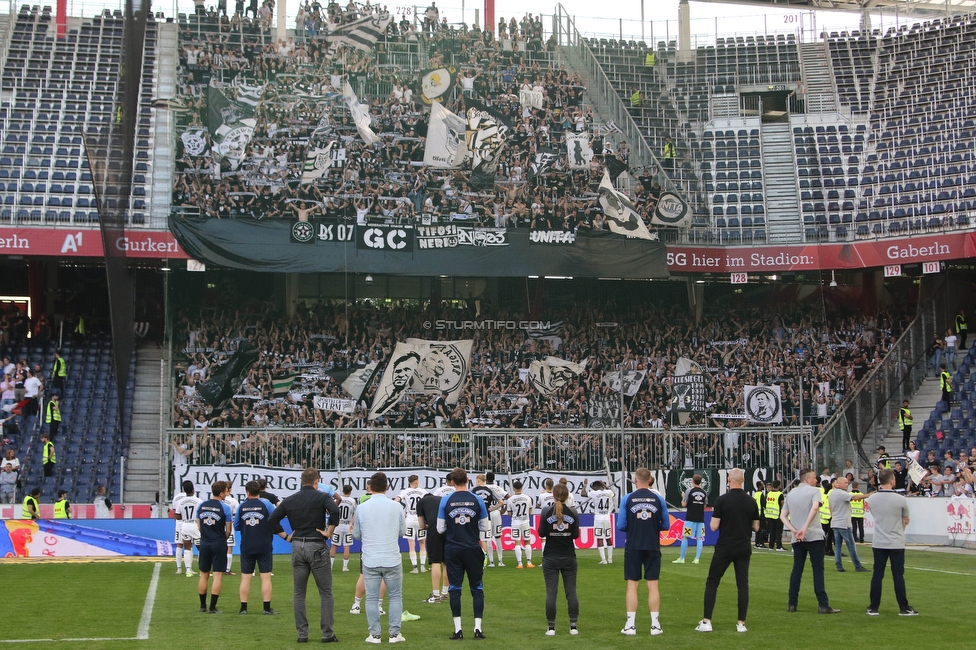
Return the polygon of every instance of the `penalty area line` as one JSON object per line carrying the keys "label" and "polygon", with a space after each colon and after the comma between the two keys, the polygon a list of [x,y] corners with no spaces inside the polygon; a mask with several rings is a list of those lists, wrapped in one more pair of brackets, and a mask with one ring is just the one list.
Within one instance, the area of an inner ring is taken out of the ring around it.
{"label": "penalty area line", "polygon": [[28,643],[39,642],[50,643],[73,642],[89,642],[112,641],[125,641],[140,640],[135,637],[93,637],[91,638],[81,638],[41,639],[10,639],[0,640],[0,643]]}
{"label": "penalty area line", "polygon": [[144,640],[149,638],[149,631],[159,579],[162,564],[158,562],[154,564],[154,568],[137,631],[136,639]]}

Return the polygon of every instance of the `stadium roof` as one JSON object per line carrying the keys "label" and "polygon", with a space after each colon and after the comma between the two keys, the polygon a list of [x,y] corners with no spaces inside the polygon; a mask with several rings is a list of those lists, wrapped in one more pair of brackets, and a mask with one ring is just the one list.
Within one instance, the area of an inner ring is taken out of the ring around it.
{"label": "stadium roof", "polygon": [[900,15],[926,17],[942,16],[976,12],[976,0],[695,0],[702,2],[710,2],[728,4],[743,4],[763,6],[773,6],[780,9],[795,7],[799,9],[855,12],[860,13],[866,9],[873,11],[885,9],[897,11]]}

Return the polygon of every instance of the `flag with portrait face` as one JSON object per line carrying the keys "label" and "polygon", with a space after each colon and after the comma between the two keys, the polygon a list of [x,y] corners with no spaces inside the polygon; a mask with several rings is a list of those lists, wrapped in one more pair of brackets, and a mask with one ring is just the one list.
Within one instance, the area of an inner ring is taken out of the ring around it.
{"label": "flag with portrait face", "polygon": [[457,168],[462,164],[467,154],[466,143],[466,123],[464,119],[447,110],[438,102],[432,103],[424,154],[424,165],[434,168]]}
{"label": "flag with portrait face", "polygon": [[655,239],[650,233],[629,198],[614,188],[608,172],[606,170],[599,187],[599,203],[603,210],[609,229],[615,234],[651,240]]}
{"label": "flag with portrait face", "polygon": [[499,161],[509,137],[510,127],[501,114],[479,102],[466,98],[465,118],[467,123],[466,136],[467,149],[470,155],[472,164],[471,184],[474,189],[479,191],[493,188]]}

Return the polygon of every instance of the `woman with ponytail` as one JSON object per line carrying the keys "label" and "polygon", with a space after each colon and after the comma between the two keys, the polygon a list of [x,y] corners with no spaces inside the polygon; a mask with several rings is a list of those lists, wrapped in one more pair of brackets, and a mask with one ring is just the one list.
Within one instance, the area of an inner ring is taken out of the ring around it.
{"label": "woman with ponytail", "polygon": [[556,602],[560,574],[561,573],[569,611],[570,635],[576,635],[579,604],[576,591],[577,573],[577,563],[575,547],[575,541],[579,536],[579,515],[571,506],[565,505],[570,493],[565,484],[557,484],[553,489],[553,504],[543,509],[539,521],[538,536],[545,541],[542,569],[546,586],[546,613],[548,625],[546,636],[555,636]]}

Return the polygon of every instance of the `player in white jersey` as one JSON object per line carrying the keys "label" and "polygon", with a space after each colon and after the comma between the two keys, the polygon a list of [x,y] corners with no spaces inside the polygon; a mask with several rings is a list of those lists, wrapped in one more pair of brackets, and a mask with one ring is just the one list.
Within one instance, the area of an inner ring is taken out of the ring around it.
{"label": "player in white jersey", "polygon": [[[543,490],[537,498],[536,503],[537,507],[539,508],[540,514],[555,503],[552,493],[554,483],[552,479],[546,478],[543,482],[542,486]],[[545,549],[546,537],[541,540],[543,554]]]}
{"label": "player in white jersey", "polygon": [[506,505],[511,517],[511,535],[514,545],[514,550],[517,562],[517,569],[523,569],[523,551],[526,556],[526,567],[534,568],[532,561],[532,536],[530,522],[533,504],[533,500],[530,496],[522,494],[523,483],[516,479],[512,484],[514,494],[508,498]]}
{"label": "player in white jersey", "polygon": [[338,505],[339,513],[339,520],[331,539],[330,560],[330,566],[334,565],[337,547],[343,546],[343,572],[349,572],[350,553],[353,542],[352,530],[357,502],[351,497],[352,485],[343,485],[342,491],[343,495]]}
{"label": "player in white jersey", "polygon": [[492,493],[499,506],[494,510],[489,510],[489,515],[493,540],[497,550],[498,559],[497,563],[499,567],[503,567],[502,554],[502,542],[501,538],[502,524],[502,515],[506,507],[506,499],[511,495],[495,483],[495,475],[491,470],[485,473],[486,486]]}
{"label": "player in white jersey", "polygon": [[181,515],[178,517],[179,509],[179,503],[185,496],[183,492],[178,492],[171,501],[170,512],[175,524],[174,556],[176,564],[176,574],[179,575],[183,573],[183,548],[181,536]]}
{"label": "player in white jersey", "polygon": [[[174,498],[172,506],[177,523],[178,542],[177,546],[181,549],[183,563],[187,578],[196,575],[192,570],[193,546],[199,544],[200,538],[199,529],[195,520],[197,508],[202,501],[196,496],[192,481],[187,480],[182,482],[183,493]],[[178,563],[178,573],[180,572]]]}
{"label": "player in white jersey", "polygon": [[[404,537],[407,541],[409,556],[412,566],[412,573],[426,572],[427,555],[426,550],[426,530],[420,529],[417,512],[417,507],[426,492],[419,488],[419,476],[414,474],[408,477],[408,487],[402,490],[395,499],[404,507],[406,531]],[[419,561],[419,571],[418,568],[418,556],[417,551],[418,541],[420,554]]]}
{"label": "player in white jersey", "polygon": [[584,482],[583,496],[588,496],[592,504],[594,516],[594,535],[600,556],[600,564],[611,564],[613,551],[611,514],[616,508],[616,499],[615,494],[603,481],[594,481],[588,493]]}
{"label": "player in white jersey", "polygon": [[[231,570],[233,554],[233,549],[236,542],[235,531],[231,527],[231,532],[227,540],[226,568],[225,575],[235,575]],[[224,497],[223,502],[230,508],[232,520],[236,517],[236,513],[239,506],[239,502],[235,498],[230,495],[229,493]],[[228,482],[228,489],[229,491],[230,485]]]}

